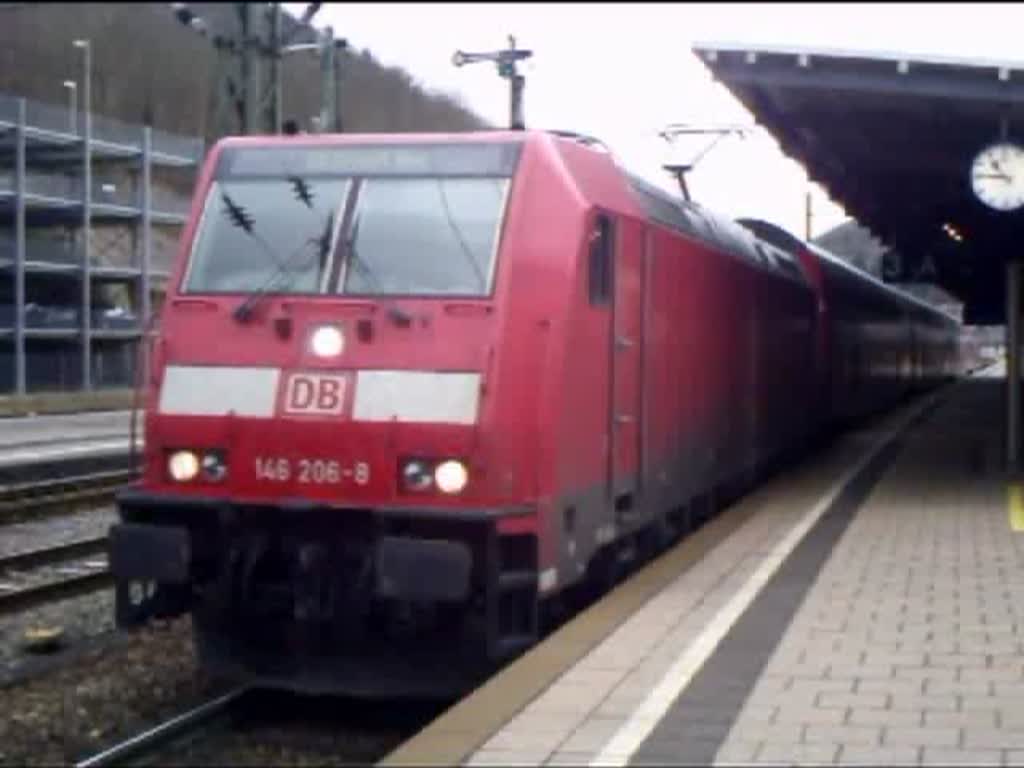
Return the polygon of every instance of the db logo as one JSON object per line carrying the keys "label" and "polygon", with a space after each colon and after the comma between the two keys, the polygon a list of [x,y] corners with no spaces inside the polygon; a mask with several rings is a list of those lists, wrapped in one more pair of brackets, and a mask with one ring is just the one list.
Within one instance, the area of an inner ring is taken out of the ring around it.
{"label": "db logo", "polygon": [[315,374],[291,374],[285,393],[284,412],[291,413],[337,415],[342,412],[344,401],[346,378],[342,376],[335,376]]}

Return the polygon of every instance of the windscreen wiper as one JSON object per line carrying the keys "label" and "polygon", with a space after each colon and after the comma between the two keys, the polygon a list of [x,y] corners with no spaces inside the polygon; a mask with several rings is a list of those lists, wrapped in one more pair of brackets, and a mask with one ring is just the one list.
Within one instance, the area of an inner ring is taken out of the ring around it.
{"label": "windscreen wiper", "polygon": [[327,256],[330,252],[334,228],[334,215],[332,211],[327,217],[324,229],[320,236],[309,240],[301,246],[282,262],[265,282],[251,293],[233,312],[233,316],[238,322],[243,323],[248,321],[257,302],[268,293],[282,276],[286,276],[287,282],[281,287],[287,287],[294,278],[296,273],[292,268],[299,256],[305,253],[306,246],[312,244],[317,246],[317,257],[321,265],[321,274]]}
{"label": "windscreen wiper", "polygon": [[377,295],[378,300],[385,304],[386,311],[390,319],[401,327],[410,327],[413,317],[402,309],[392,300],[383,295],[380,284],[370,266],[359,256],[356,246],[356,242],[359,224],[360,220],[356,219],[345,242],[346,251],[350,263],[356,264],[367,278]]}

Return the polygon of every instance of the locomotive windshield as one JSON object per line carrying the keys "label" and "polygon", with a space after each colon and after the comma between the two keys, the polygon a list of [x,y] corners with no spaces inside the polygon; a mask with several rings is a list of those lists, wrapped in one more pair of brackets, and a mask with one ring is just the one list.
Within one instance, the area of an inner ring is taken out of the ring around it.
{"label": "locomotive windshield", "polygon": [[434,295],[486,296],[491,292],[499,238],[509,185],[519,148],[518,144],[497,145],[370,147],[252,147],[225,151],[208,194],[184,286],[187,293],[324,293],[359,296]]}
{"label": "locomotive windshield", "polygon": [[368,180],[361,190],[355,209],[349,242],[349,259],[338,291],[343,294],[444,294],[485,295],[490,292],[499,225],[508,183],[506,179],[487,178],[413,179],[379,178]]}
{"label": "locomotive windshield", "polygon": [[283,180],[244,179],[214,182],[209,191],[200,229],[197,235],[186,291],[191,292],[248,292],[262,289],[278,275],[290,279],[275,288],[279,292],[316,293],[326,272],[326,262],[335,236],[334,225],[338,203],[346,196],[349,183],[345,180],[319,180],[297,184]]}

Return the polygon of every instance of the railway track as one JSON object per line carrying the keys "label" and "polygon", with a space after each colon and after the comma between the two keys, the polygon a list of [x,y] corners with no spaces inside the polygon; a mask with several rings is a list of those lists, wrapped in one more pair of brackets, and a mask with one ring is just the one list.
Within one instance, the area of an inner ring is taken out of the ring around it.
{"label": "railway track", "polygon": [[78,473],[72,475],[0,484],[0,522],[14,522],[55,510],[66,511],[83,503],[96,504],[113,501],[116,491],[138,476],[137,472],[128,468],[117,468]]}
{"label": "railway track", "polygon": [[141,760],[158,752],[174,741],[191,736],[225,718],[252,692],[248,687],[240,687],[125,740],[74,764],[76,768],[93,768]]}
{"label": "railway track", "polygon": [[42,604],[91,592],[109,586],[112,581],[106,558],[106,535],[82,539],[51,547],[45,547],[0,558],[0,616],[27,610]]}
{"label": "railway track", "polygon": [[242,686],[96,753],[74,764],[76,768],[97,768],[110,765],[273,765],[296,764],[373,764],[439,714],[442,708],[439,704],[371,702],[331,697],[307,697],[285,692]]}
{"label": "railway track", "polygon": [[86,439],[50,438],[0,447],[0,523],[16,521],[52,510],[64,511],[84,503],[96,504],[111,500],[118,489],[138,476],[144,443],[137,437],[134,442],[114,435],[104,435]]}

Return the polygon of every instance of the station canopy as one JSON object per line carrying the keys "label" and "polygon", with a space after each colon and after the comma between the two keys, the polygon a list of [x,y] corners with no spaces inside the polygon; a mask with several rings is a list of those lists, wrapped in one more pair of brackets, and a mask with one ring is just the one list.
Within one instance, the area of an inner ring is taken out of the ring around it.
{"label": "station canopy", "polygon": [[1024,208],[1009,213],[992,210],[976,199],[970,183],[971,163],[986,146],[1005,140],[1024,146],[1024,62],[1004,62],[798,48],[756,47],[734,44],[697,44],[692,50],[776,140],[785,154],[803,165],[814,182],[892,251],[885,258],[884,279],[893,282],[925,282],[938,284],[965,303],[965,322],[984,324],[1002,323],[1005,304],[1005,261],[1024,257]]}

